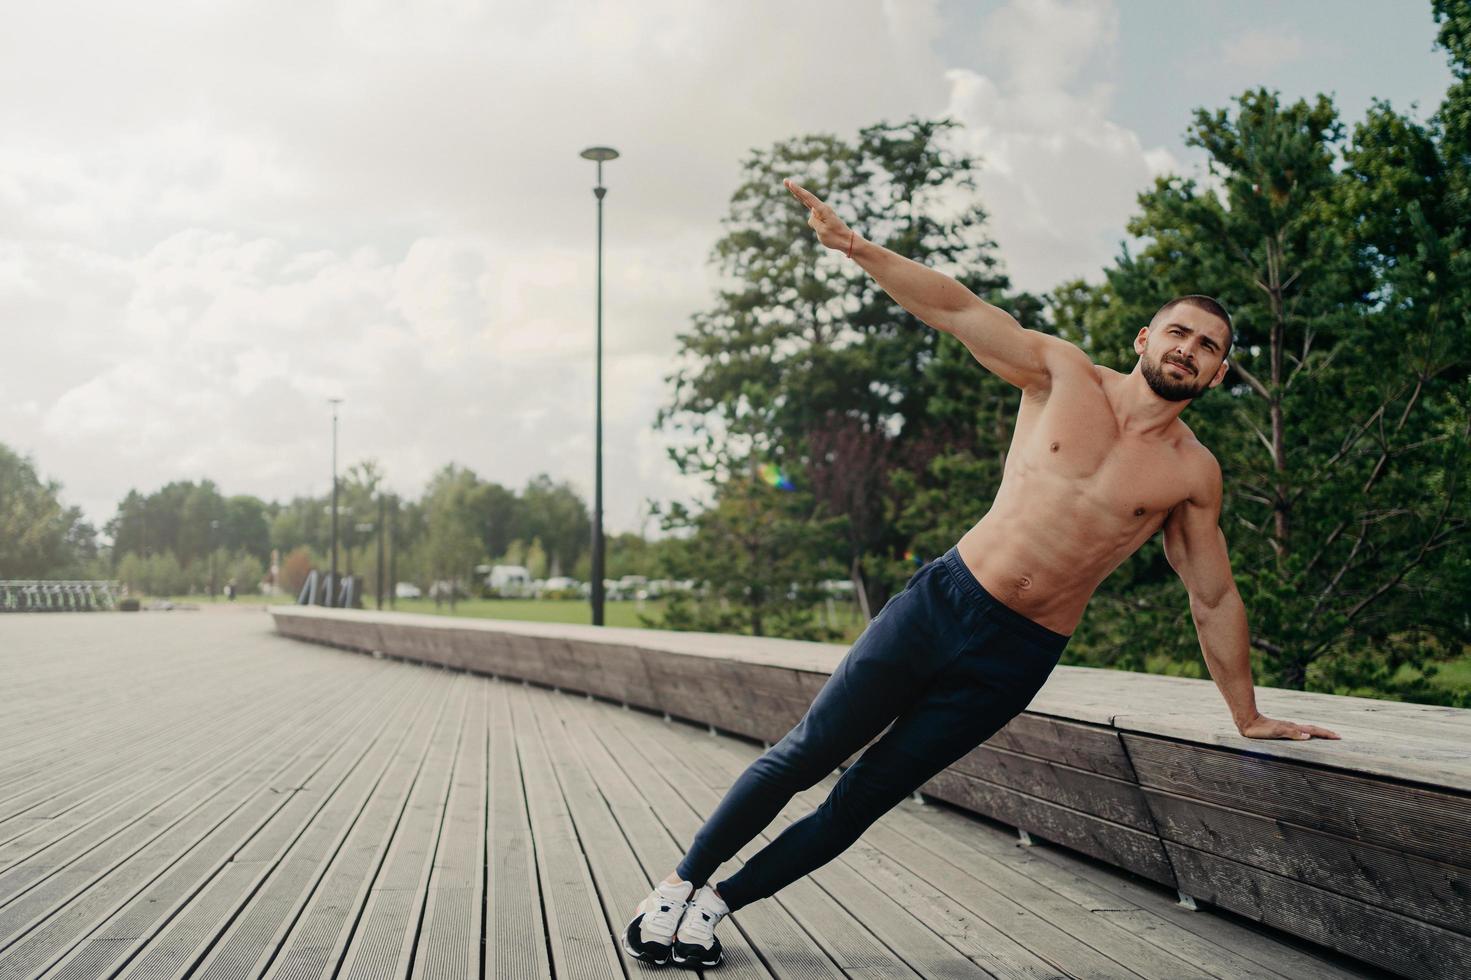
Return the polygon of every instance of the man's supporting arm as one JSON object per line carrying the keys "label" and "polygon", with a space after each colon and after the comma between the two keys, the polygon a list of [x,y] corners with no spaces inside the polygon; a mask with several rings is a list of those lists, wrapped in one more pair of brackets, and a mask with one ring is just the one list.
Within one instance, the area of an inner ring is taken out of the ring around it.
{"label": "man's supporting arm", "polygon": [[1214,458],[1204,453],[1202,465],[1209,469],[1199,482],[1199,495],[1174,507],[1164,525],[1164,554],[1187,588],[1192,613],[1206,666],[1225,700],[1240,734],[1256,738],[1338,738],[1336,734],[1320,727],[1267,718],[1260,713],[1255,702],[1246,611],[1232,576],[1225,538],[1219,526],[1222,489],[1220,470]]}
{"label": "man's supporting arm", "polygon": [[1215,598],[1214,606],[1209,598],[1191,593],[1190,609],[1208,671],[1220,690],[1238,730],[1243,730],[1260,715],[1255,702],[1253,677],[1249,651],[1249,631],[1245,606],[1234,586],[1226,594]]}

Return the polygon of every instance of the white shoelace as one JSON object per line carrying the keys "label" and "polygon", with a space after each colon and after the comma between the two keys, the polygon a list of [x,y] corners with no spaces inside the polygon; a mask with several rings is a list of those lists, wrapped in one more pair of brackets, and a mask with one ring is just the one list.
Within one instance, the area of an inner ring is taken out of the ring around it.
{"label": "white shoelace", "polygon": [[695,903],[690,910],[690,914],[685,917],[681,933],[708,949],[712,942],[714,930],[725,913],[709,909]]}
{"label": "white shoelace", "polygon": [[660,894],[658,905],[653,906],[649,912],[644,912],[644,922],[651,933],[657,936],[674,936],[674,928],[680,924],[680,915],[684,910],[684,903],[665,898]]}

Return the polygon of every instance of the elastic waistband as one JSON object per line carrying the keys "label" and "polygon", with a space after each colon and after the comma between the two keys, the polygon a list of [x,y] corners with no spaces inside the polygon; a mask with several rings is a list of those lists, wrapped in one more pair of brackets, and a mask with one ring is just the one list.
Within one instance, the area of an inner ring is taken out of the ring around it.
{"label": "elastic waistband", "polygon": [[1067,643],[1070,637],[1047,628],[1004,604],[985,590],[958,552],[958,546],[952,546],[940,559],[949,570],[952,578],[965,593],[982,608],[990,611],[992,615],[1012,628],[1031,635],[1040,641],[1061,646]]}

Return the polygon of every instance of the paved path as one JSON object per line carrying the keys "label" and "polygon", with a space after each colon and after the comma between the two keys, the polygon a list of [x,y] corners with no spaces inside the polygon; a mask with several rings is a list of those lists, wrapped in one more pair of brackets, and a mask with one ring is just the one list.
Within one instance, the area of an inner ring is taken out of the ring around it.
{"label": "paved path", "polygon": [[[615,978],[659,972],[625,959],[613,939],[634,904],[677,860],[685,843],[760,747],[612,705],[506,682],[336,651],[277,637],[265,613],[219,616],[173,613],[11,615],[0,620],[0,980],[40,977],[500,977]],[[730,956],[720,978],[1239,978],[1270,980],[1373,976],[1238,919],[1178,907],[1172,893],[1049,845],[1020,846],[1013,831],[934,804],[906,803],[884,818],[844,857],[768,901],[739,912],[721,931]],[[772,832],[819,801],[831,780],[794,801]]]}

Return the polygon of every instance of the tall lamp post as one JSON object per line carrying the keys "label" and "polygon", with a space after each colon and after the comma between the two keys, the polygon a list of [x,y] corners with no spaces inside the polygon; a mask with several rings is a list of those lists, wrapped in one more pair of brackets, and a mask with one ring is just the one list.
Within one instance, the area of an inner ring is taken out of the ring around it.
{"label": "tall lamp post", "polygon": [[328,586],[327,606],[336,606],[336,594],[339,590],[338,577],[338,499],[337,454],[338,407],[342,402],[343,398],[329,398],[328,402],[332,407],[332,487],[331,510],[331,542],[330,575]]}
{"label": "tall lamp post", "polygon": [[595,492],[592,533],[591,584],[592,624],[596,626],[604,625],[604,547],[602,521],[603,508],[602,489],[602,403],[601,390],[602,362],[602,207],[606,189],[602,184],[601,171],[603,162],[615,159],[620,155],[610,147],[594,146],[582,151],[581,157],[597,162],[597,184],[593,189],[597,202],[597,302],[595,414]]}

